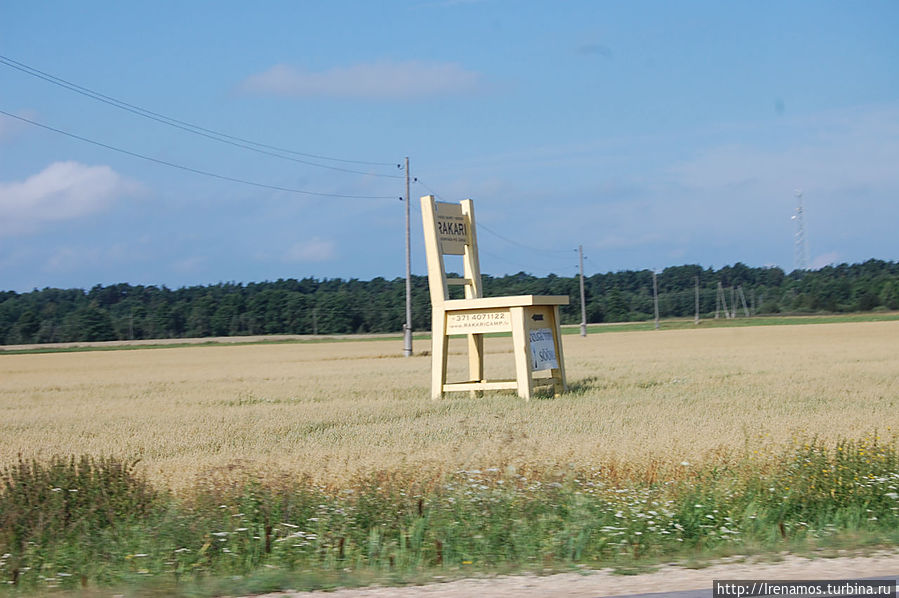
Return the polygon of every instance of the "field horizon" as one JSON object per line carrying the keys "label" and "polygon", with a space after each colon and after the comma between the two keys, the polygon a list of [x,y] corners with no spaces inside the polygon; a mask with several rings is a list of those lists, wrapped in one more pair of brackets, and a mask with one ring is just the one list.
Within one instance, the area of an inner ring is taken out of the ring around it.
{"label": "field horizon", "polygon": [[[767,453],[803,438],[832,442],[877,434],[889,439],[899,430],[897,321],[824,324],[609,332],[585,337],[565,335],[564,344],[571,391],[558,399],[542,397],[527,403],[510,393],[490,393],[477,400],[463,393],[438,401],[428,399],[430,358],[423,354],[402,358],[391,339],[307,344],[229,344],[106,352],[13,354],[0,357],[0,408],[6,413],[0,428],[0,465],[9,465],[20,455],[25,459],[84,454],[138,460],[150,480],[176,489],[190,486],[213,472],[307,475],[318,482],[337,486],[355,477],[378,471],[418,472],[426,476],[468,469],[513,468],[519,471],[601,467],[618,477],[673,475],[692,466]],[[487,369],[493,376],[512,372],[510,339],[487,339]],[[464,375],[461,339],[451,344],[450,377]]]}
{"label": "field horizon", "polygon": [[[183,346],[292,343],[310,343],[385,340],[403,340],[402,330],[394,332],[326,334],[276,334],[209,336],[178,338],[162,338],[127,340],[54,342],[0,345],[0,355],[8,354],[103,350],[120,350],[140,348],[170,348]],[[741,315],[732,319],[706,317],[697,325],[693,318],[661,318],[660,330],[681,329],[812,324],[895,321],[899,321],[899,311],[877,310],[842,314],[824,313],[810,314],[806,313],[755,315],[747,318]],[[588,334],[656,329],[652,320],[636,320],[619,322],[591,323],[587,325]],[[427,354],[430,350],[430,330],[413,331],[413,340],[426,343],[423,350],[419,344],[415,348],[418,354]],[[568,335],[580,333],[580,324],[561,324],[562,333]],[[510,333],[498,333],[489,336],[506,337]]]}

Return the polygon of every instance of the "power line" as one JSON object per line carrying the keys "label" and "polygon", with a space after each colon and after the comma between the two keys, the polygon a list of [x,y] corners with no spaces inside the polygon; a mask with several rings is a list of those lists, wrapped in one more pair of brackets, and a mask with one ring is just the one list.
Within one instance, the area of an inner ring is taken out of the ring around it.
{"label": "power line", "polygon": [[[489,227],[479,222],[478,227],[485,230],[501,240],[524,249],[543,254],[548,253],[570,253],[572,250],[545,249],[533,247],[519,242],[504,236],[493,230]],[[559,260],[559,255],[554,258]]]}
{"label": "power line", "polygon": [[360,175],[388,178],[402,178],[402,176],[368,172],[317,163],[285,155],[284,153],[340,162],[378,166],[399,166],[393,163],[350,160],[300,152],[257,142],[234,136],[170,117],[103,94],[34,68],[4,56],[0,55],[0,63],[11,68],[90,98],[142,117],[209,139],[262,154],[311,166]]}
{"label": "power line", "polygon": [[217,179],[268,189],[300,194],[325,197],[357,199],[393,199],[395,196],[378,196],[356,195],[316,192],[261,183],[202,170],[152,157],[97,141],[59,129],[1,110],[1,114],[44,129],[48,130],[88,143],[127,155],[174,168]]}
{"label": "power line", "polygon": [[[535,268],[535,264],[525,264],[519,261],[503,256],[498,255],[482,248],[479,248],[479,254],[515,267],[518,268],[520,272],[524,272],[530,275],[535,276],[530,274]],[[560,268],[557,275],[564,277],[565,270]],[[577,272],[577,267],[575,264],[572,276],[576,276]],[[551,271],[551,275],[556,273]],[[536,276],[537,279],[542,277]]]}
{"label": "power line", "polygon": [[433,195],[439,199],[442,199],[441,195],[434,190],[425,183],[418,177],[416,177],[415,182],[419,184],[423,187]]}
{"label": "power line", "polygon": [[[504,236],[492,229],[480,220],[477,225],[479,229],[483,229],[494,236],[508,243],[530,251],[542,254],[553,253],[568,253],[572,250],[544,249],[531,246],[522,243]],[[439,199],[442,197],[439,194],[423,182],[420,178],[416,178],[416,182],[420,184],[432,194]],[[552,259],[559,259],[560,256],[556,256]]]}

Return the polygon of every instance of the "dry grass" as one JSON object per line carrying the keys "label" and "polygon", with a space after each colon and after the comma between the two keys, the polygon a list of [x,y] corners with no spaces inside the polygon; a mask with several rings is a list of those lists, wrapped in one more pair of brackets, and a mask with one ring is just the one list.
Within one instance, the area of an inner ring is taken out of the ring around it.
{"label": "dry grass", "polygon": [[[308,474],[334,484],[367,470],[423,468],[441,471],[514,465],[519,468],[611,464],[623,473],[680,467],[680,463],[720,459],[789,442],[796,435],[833,439],[861,437],[876,430],[888,437],[899,429],[899,322],[633,332],[563,337],[572,392],[558,399],[543,398],[526,403],[511,394],[497,393],[473,400],[466,393],[436,403],[429,400],[430,357],[402,358],[400,341],[169,348],[113,352],[0,355],[0,463],[11,463],[19,452],[27,457],[83,453],[141,459],[150,479],[179,488],[211,470],[235,465]],[[510,339],[488,339],[488,374],[511,374]],[[457,356],[450,375],[461,376],[462,358]],[[416,350],[429,348],[419,341]]]}

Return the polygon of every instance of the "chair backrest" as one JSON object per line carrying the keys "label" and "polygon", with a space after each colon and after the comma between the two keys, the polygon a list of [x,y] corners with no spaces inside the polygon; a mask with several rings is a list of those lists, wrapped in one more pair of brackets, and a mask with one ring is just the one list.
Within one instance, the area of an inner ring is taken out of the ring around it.
{"label": "chair backrest", "polygon": [[[484,295],[479,264],[473,201],[468,199],[458,203],[437,202],[433,195],[421,197],[421,202],[430,291],[432,306],[438,307],[449,299],[449,285],[463,285],[466,299],[480,298]],[[445,261],[445,255],[461,255],[463,259],[463,278],[447,278]]]}

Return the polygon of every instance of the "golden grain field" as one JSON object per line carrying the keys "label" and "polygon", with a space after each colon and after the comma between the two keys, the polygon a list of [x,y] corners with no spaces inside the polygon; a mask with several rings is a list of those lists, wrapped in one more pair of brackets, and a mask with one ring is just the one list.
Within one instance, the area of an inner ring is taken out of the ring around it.
{"label": "golden grain field", "polygon": [[[679,466],[789,443],[793,437],[857,438],[876,431],[887,438],[899,430],[899,321],[886,322],[629,332],[563,337],[571,392],[557,399],[547,397],[525,402],[510,393],[491,393],[476,400],[463,393],[435,403],[429,398],[430,357],[402,358],[400,341],[184,347],[104,352],[0,355],[0,465],[18,458],[84,453],[139,458],[150,479],[178,488],[227,466],[305,473],[332,484],[369,470],[418,468],[447,471],[465,468],[587,466],[617,462],[619,467]],[[488,339],[487,375],[512,375],[511,339]],[[462,340],[451,346],[451,376],[462,377]],[[416,352],[430,348],[425,342],[416,341]]]}

